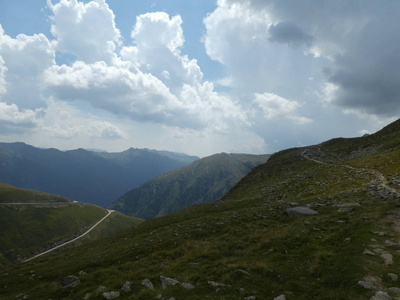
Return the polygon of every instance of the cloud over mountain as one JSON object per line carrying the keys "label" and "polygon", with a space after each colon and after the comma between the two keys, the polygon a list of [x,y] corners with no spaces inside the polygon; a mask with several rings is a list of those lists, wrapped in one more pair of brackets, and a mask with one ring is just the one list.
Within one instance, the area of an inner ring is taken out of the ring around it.
{"label": "cloud over mountain", "polygon": [[[128,34],[118,28],[121,4],[103,0],[80,2],[76,0],[48,1],[46,9],[49,33],[9,35],[0,24],[0,96],[2,129],[0,137],[11,140],[43,141],[46,134],[60,142],[69,139],[75,146],[85,140],[93,147],[101,148],[102,138],[113,138],[119,149],[128,147],[134,142],[143,142],[141,146],[158,147],[162,141],[170,149],[193,153],[202,149],[207,154],[223,151],[266,153],[292,146],[307,144],[338,135],[348,136],[376,130],[396,117],[399,113],[400,43],[397,38],[398,18],[400,6],[397,2],[356,1],[284,0],[219,0],[210,12],[197,18],[203,21],[202,35],[197,38],[204,57],[195,57],[188,44],[194,41],[192,23],[187,14],[161,8],[161,2],[155,1],[153,11],[130,13]],[[69,116],[65,122],[61,109]],[[84,129],[85,119],[90,130]],[[290,136],[303,137],[295,141]]]}

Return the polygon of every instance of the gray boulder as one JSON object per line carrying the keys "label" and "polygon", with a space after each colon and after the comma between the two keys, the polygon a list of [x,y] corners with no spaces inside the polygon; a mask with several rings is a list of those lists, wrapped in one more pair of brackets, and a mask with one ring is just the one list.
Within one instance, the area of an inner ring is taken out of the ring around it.
{"label": "gray boulder", "polygon": [[148,288],[153,290],[154,288],[153,283],[147,278],[143,280],[142,280],[141,284]]}
{"label": "gray boulder", "polygon": [[186,283],[181,283],[181,286],[186,289],[194,289],[195,288],[192,284]]}
{"label": "gray boulder", "polygon": [[78,286],[80,283],[79,277],[72,275],[66,277],[61,280],[61,285],[63,288],[67,288],[72,287],[72,288]]}
{"label": "gray boulder", "polygon": [[370,298],[370,300],[392,300],[392,297],[389,296],[388,293],[381,291],[377,291],[375,295]]}
{"label": "gray boulder", "polygon": [[286,209],[285,213],[289,216],[303,216],[318,215],[318,212],[310,208],[306,207],[298,206],[299,207],[295,207]]}
{"label": "gray boulder", "polygon": [[119,297],[120,296],[120,292],[116,291],[109,291],[111,292],[107,292],[103,293],[103,298],[108,299],[115,299]]}
{"label": "gray boulder", "polygon": [[132,291],[131,287],[132,283],[133,282],[127,281],[126,281],[122,287],[121,289],[125,292],[128,293]]}
{"label": "gray boulder", "polygon": [[160,276],[161,284],[162,282],[162,286],[165,290],[168,286],[175,286],[175,285],[180,283],[179,281],[174,279],[162,276]]}
{"label": "gray boulder", "polygon": [[393,281],[395,282],[398,281],[398,276],[396,274],[392,273],[388,273],[387,276],[389,278]]}

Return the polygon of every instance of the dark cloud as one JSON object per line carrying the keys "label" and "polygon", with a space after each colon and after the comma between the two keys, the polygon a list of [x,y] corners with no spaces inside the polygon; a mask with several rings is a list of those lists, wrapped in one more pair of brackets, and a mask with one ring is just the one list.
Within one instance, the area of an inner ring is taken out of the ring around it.
{"label": "dark cloud", "polygon": [[336,99],[336,103],[344,107],[354,109],[369,114],[388,116],[389,117],[398,115],[400,112],[400,41],[398,34],[396,23],[390,21],[390,14],[388,14],[389,19],[376,19],[370,22],[353,40],[348,43],[346,51],[341,55],[336,56],[328,80],[340,87]]}
{"label": "dark cloud", "polygon": [[270,26],[269,30],[270,36],[269,41],[274,42],[283,43],[293,47],[298,47],[304,45],[310,46],[312,44],[313,38],[312,36],[307,34],[300,29],[296,24],[289,22],[279,22],[278,24]]}

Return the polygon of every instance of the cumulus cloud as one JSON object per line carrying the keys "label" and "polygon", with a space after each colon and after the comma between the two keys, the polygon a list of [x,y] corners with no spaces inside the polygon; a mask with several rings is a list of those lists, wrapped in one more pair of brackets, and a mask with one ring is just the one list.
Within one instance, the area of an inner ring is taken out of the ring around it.
{"label": "cumulus cloud", "polygon": [[[247,59],[242,63],[254,64],[252,57],[257,57],[260,69],[268,70],[276,76],[285,75],[289,73],[276,73],[269,63],[261,57],[266,54],[270,59],[281,61],[282,57],[278,52],[270,51],[274,46],[264,42],[266,40],[272,43],[300,48],[296,51],[306,54],[302,60],[308,60],[310,66],[318,67],[314,60],[310,60],[307,54],[312,54],[315,59],[327,58],[330,62],[318,71],[325,77],[320,83],[320,90],[328,83],[336,87],[335,93],[330,93],[329,102],[339,106],[346,110],[351,110],[366,114],[387,117],[397,115],[400,111],[399,101],[400,89],[398,82],[400,75],[400,41],[396,39],[399,22],[400,6],[396,0],[384,3],[370,0],[360,2],[343,0],[335,1],[306,0],[302,1],[250,0],[246,1],[230,0],[219,0],[217,9],[205,19],[207,30],[205,44],[209,55],[225,65],[231,74],[234,83],[246,81],[237,70],[241,63],[230,58],[235,51]],[[301,60],[300,56],[286,56],[294,69]],[[248,49],[251,38],[261,40],[256,44],[256,48]],[[247,22],[245,16],[251,14],[256,19],[252,22]],[[232,35],[233,31],[237,31],[237,38],[224,38]],[[267,83],[266,85],[270,93],[273,86]],[[272,80],[267,76],[262,76],[268,83]],[[259,21],[261,16],[265,16],[264,21]]]}
{"label": "cumulus cloud", "polygon": [[105,0],[97,0],[86,3],[80,2],[76,0],[61,0],[58,4],[53,4],[51,0],[48,0],[48,5],[54,14],[50,18],[52,22],[51,29],[52,35],[56,38],[55,43],[57,51],[75,55],[77,59],[89,63],[100,61],[110,62],[116,57],[115,53],[116,47],[120,41],[121,35],[115,24],[115,17],[113,12],[109,7]]}
{"label": "cumulus cloud", "polygon": [[231,89],[243,97],[248,99],[255,93],[261,93],[268,92],[278,94],[285,94],[285,97],[293,98],[301,93],[307,78],[314,75],[316,62],[309,56],[305,56],[298,46],[302,44],[306,45],[310,39],[309,34],[294,23],[286,23],[273,15],[268,6],[262,7],[256,7],[249,1],[222,1],[218,2],[218,8],[204,19],[204,23],[207,30],[204,40],[206,51],[209,56],[225,66],[228,74],[227,78],[219,82],[228,84]]}
{"label": "cumulus cloud", "polygon": [[312,120],[306,117],[298,116],[296,110],[301,106],[298,102],[286,99],[275,94],[271,93],[265,93],[261,94],[255,94],[254,102],[262,111],[265,118],[269,120],[279,118],[284,118],[293,120],[300,124],[312,122]]}
{"label": "cumulus cloud", "polygon": [[90,63],[79,61],[74,62],[71,66],[63,65],[53,65],[44,72],[43,79],[43,85],[57,98],[66,101],[86,101],[95,107],[103,109],[118,115],[125,116],[137,121],[152,122],[166,125],[200,129],[210,126],[216,130],[226,130],[229,125],[241,122],[246,123],[246,115],[237,103],[227,96],[215,92],[213,84],[202,80],[203,75],[196,61],[180,53],[184,41],[180,15],[171,18],[165,13],[148,13],[137,17],[137,21],[132,31],[132,38],[136,45],[121,48],[121,58],[113,60],[112,64],[101,61]]}
{"label": "cumulus cloud", "polygon": [[171,94],[166,86],[159,80],[150,74],[146,74],[139,71],[133,72],[128,68],[113,66],[109,66],[103,62],[97,62],[93,64],[88,64],[78,61],[70,67],[65,65],[61,66],[53,66],[44,73],[44,83],[46,87],[54,92],[57,98],[70,101],[79,100],[87,101],[95,107],[101,108],[119,115],[126,115],[131,117],[145,120],[154,119],[161,121],[170,118],[174,110],[177,106],[177,99]]}
{"label": "cumulus cloud", "polygon": [[[6,93],[7,88],[7,84],[5,78],[5,74],[7,70],[6,66],[5,68],[5,63],[2,57],[0,55],[0,98],[1,100],[1,95]],[[1,29],[1,24],[0,27]]]}
{"label": "cumulus cloud", "polygon": [[23,108],[35,109],[43,106],[43,100],[40,83],[41,74],[46,69],[54,64],[55,55],[50,42],[44,34],[36,34],[32,36],[28,36],[20,33],[15,39],[5,34],[0,24],[0,56],[3,62],[0,65],[1,70],[0,77],[3,82],[1,90],[3,94],[2,99],[4,102],[17,104],[18,107]]}
{"label": "cumulus cloud", "polygon": [[49,99],[48,102],[48,106],[42,117],[41,128],[37,129],[52,137],[66,139],[78,138],[103,139],[112,140],[119,139],[123,139],[127,137],[127,134],[117,126],[107,121],[101,120],[88,113],[85,113],[71,106],[64,102],[57,101]]}
{"label": "cumulus cloud", "polygon": [[122,47],[121,54],[122,59],[131,61],[134,65],[139,66],[141,71],[152,74],[162,81],[175,93],[184,84],[189,84],[193,85],[202,80],[203,75],[195,59],[189,59],[187,55],[181,55],[181,48],[184,44],[184,40],[182,26],[182,18],[178,15],[170,18],[169,14],[162,12],[144,14],[137,17],[136,23],[132,31],[131,36],[135,44],[133,47]]}
{"label": "cumulus cloud", "polygon": [[43,113],[43,109],[29,110],[20,110],[16,104],[11,104],[9,105],[3,102],[0,102],[0,134],[4,135],[9,133],[22,132],[37,126]]}

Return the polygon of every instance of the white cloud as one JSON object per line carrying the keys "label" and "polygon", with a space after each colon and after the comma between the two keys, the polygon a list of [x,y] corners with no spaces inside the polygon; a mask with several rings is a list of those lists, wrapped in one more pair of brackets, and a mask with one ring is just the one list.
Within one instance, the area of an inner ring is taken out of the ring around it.
{"label": "white cloud", "polygon": [[[6,93],[7,89],[7,84],[5,78],[5,74],[7,70],[6,66],[5,68],[5,63],[3,59],[0,54],[0,98],[1,100],[1,95]],[[1,29],[1,24],[0,26],[0,31]],[[1,31],[0,34],[1,36]]]}
{"label": "white cloud", "polygon": [[44,72],[43,81],[44,86],[51,91],[56,98],[66,101],[85,101],[98,108],[142,122],[153,122],[166,125],[200,129],[210,127],[218,131],[228,129],[231,124],[246,123],[246,115],[238,104],[233,102],[229,96],[221,95],[214,91],[214,85],[209,82],[202,82],[202,73],[196,60],[191,60],[185,55],[179,54],[184,42],[181,25],[182,21],[179,15],[171,18],[165,13],[149,13],[138,17],[132,33],[136,45],[121,48],[121,59],[114,59],[112,65],[99,61],[89,64],[82,61],[77,61],[70,66],[64,65],[60,66],[55,65]]}
{"label": "white cloud", "polygon": [[43,109],[30,110],[28,109],[24,110],[20,110],[16,104],[11,104],[9,105],[3,102],[0,102],[0,133],[2,135],[14,132],[21,132],[33,128],[37,126],[43,113]]}
{"label": "white cloud", "polygon": [[104,139],[108,140],[111,139],[123,139],[127,137],[126,133],[117,126],[107,121],[101,120],[88,113],[85,113],[67,104],[68,103],[52,100],[48,100],[48,106],[44,114],[41,126],[38,130],[43,132],[51,137],[67,139],[77,138]]}
{"label": "white cloud", "polygon": [[279,118],[291,119],[295,121],[300,124],[312,122],[312,120],[308,118],[300,116],[297,116],[296,112],[300,105],[298,102],[289,100],[272,93],[265,93],[261,94],[255,94],[254,102],[262,111],[265,118],[269,120]]}
{"label": "white cloud", "polygon": [[175,93],[181,88],[183,84],[189,84],[193,85],[202,80],[203,75],[195,59],[189,59],[187,55],[181,55],[181,49],[184,43],[183,31],[181,26],[182,20],[179,15],[170,18],[168,14],[161,12],[149,13],[137,17],[136,23],[132,31],[131,36],[136,46],[122,47],[121,54],[122,59],[131,61],[134,65],[139,67],[143,73],[150,73],[162,81]]}
{"label": "white cloud", "polygon": [[[14,39],[4,33],[0,24],[0,55],[3,61],[1,68],[2,69],[1,76],[3,82],[2,94],[3,92],[2,100],[8,103],[15,103],[21,108],[26,108],[33,109],[44,106],[40,83],[40,78],[43,71],[54,64],[55,55],[49,40],[42,34],[37,34],[30,36],[20,34]],[[7,87],[7,93],[3,87]]]}
{"label": "white cloud", "polygon": [[135,42],[143,51],[150,50],[161,47],[165,47],[175,55],[180,55],[180,49],[184,43],[183,31],[181,27],[182,21],[181,17],[178,15],[170,18],[168,14],[163,12],[156,12],[154,13],[148,13],[138,16],[137,19],[136,24],[131,34],[131,36]]}
{"label": "white cloud", "polygon": [[54,14],[50,18],[52,22],[51,32],[56,39],[55,43],[57,51],[75,55],[77,59],[89,63],[93,63],[99,61],[104,61],[109,63],[116,57],[115,54],[116,47],[120,41],[121,35],[115,24],[115,17],[113,12],[109,7],[105,0],[97,0],[86,3],[80,2],[76,0],[62,0],[56,4],[52,4],[51,0],[48,0],[48,5]]}

